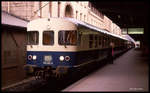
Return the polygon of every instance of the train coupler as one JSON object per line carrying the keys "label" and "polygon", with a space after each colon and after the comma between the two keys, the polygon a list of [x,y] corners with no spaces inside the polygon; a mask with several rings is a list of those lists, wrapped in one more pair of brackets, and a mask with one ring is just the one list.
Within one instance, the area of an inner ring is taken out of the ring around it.
{"label": "train coupler", "polygon": [[40,79],[47,80],[50,76],[51,78],[52,72],[52,71],[51,67],[44,67],[43,69],[39,70],[38,69],[35,73],[35,79]]}

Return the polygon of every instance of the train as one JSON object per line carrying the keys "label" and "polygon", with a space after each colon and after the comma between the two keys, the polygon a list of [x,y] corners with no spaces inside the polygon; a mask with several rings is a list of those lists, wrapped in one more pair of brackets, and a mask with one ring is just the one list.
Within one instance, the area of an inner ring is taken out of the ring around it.
{"label": "train", "polygon": [[99,61],[108,57],[108,49],[111,49],[110,44],[113,44],[114,53],[117,53],[124,50],[132,47],[133,43],[133,42],[126,39],[118,35],[113,34],[105,30],[96,27],[84,22],[77,20],[73,18],[41,18],[30,21],[27,25],[27,60],[26,67],[31,70],[30,71],[32,74],[33,72],[37,79],[38,78],[49,76],[55,76],[57,77],[63,74],[68,73],[70,69],[76,70],[75,69],[80,67],[80,68],[86,65],[91,66],[88,64],[90,64],[96,61]]}

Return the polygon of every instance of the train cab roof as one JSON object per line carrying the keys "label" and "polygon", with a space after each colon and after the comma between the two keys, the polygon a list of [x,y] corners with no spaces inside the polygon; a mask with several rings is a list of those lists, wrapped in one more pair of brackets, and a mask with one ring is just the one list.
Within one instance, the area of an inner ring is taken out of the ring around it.
{"label": "train cab roof", "polygon": [[30,21],[27,25],[27,31],[33,31],[37,30],[37,31],[52,30],[75,30],[77,28],[75,24],[71,22],[66,20],[63,18],[41,18],[34,20]]}

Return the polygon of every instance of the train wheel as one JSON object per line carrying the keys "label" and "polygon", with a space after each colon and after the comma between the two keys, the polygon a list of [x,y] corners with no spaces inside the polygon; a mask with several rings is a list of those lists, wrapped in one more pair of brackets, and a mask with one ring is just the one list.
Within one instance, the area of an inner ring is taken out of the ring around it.
{"label": "train wheel", "polygon": [[38,80],[39,78],[39,71],[36,71],[35,74],[35,79]]}
{"label": "train wheel", "polygon": [[42,71],[36,71],[35,74],[35,79],[38,80],[44,78],[44,72]]}

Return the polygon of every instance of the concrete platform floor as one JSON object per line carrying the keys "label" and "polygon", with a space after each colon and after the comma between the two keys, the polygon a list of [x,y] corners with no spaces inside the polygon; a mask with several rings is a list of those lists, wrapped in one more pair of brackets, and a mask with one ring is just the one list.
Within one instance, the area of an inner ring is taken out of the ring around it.
{"label": "concrete platform floor", "polygon": [[136,49],[132,49],[130,50],[118,58],[117,57],[114,61],[114,64],[110,64],[106,65],[95,72],[81,79],[68,87],[61,91],[127,91],[125,92],[130,91],[138,92],[142,91],[146,92],[149,91],[149,83],[148,83],[149,78],[148,73],[149,75],[148,68],[149,70],[148,64],[149,60],[148,57],[143,57],[141,51],[135,50]]}

